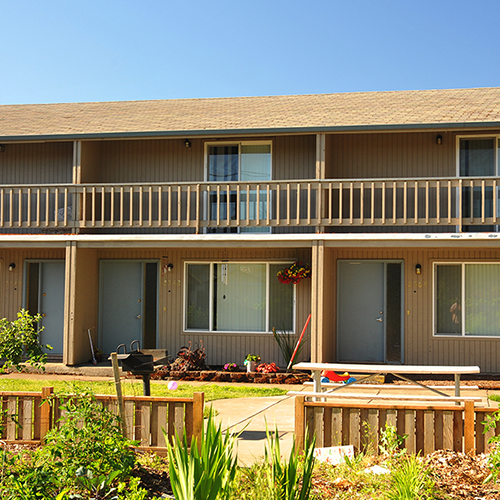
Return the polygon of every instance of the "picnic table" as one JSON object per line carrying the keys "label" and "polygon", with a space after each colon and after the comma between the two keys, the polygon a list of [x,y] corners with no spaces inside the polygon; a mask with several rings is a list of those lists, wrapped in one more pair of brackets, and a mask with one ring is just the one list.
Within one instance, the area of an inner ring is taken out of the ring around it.
{"label": "picnic table", "polygon": [[346,363],[321,363],[301,362],[293,365],[293,369],[300,370],[308,370],[312,372],[313,378],[313,393],[322,393],[321,372],[324,370],[336,372],[340,374],[347,372],[350,374],[367,374],[363,378],[359,378],[355,381],[348,382],[328,391],[330,393],[350,386],[350,385],[368,381],[380,375],[390,374],[400,379],[411,383],[438,394],[444,397],[450,397],[450,396],[434,388],[422,384],[407,377],[409,375],[453,375],[455,384],[455,398],[460,398],[460,377],[464,374],[473,374],[480,373],[480,368],[477,366],[434,366],[428,365],[368,364]]}

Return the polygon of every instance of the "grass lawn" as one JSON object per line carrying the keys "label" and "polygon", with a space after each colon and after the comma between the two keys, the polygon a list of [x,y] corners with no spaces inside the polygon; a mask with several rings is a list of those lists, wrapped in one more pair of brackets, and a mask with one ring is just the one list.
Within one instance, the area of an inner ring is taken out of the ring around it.
{"label": "grass lawn", "polygon": [[[179,383],[176,391],[169,390],[165,382],[151,381],[151,396],[182,397],[191,397],[194,392],[205,392],[205,402],[221,399],[248,397],[260,397],[284,395],[288,392],[284,389],[258,386],[254,387],[231,385],[206,384],[197,386]],[[116,394],[114,381],[81,381],[71,382],[58,380],[54,378],[40,379],[13,379],[3,375],[0,379],[0,391],[31,391],[40,392],[42,387],[51,386],[56,393],[67,393],[87,391],[96,394]],[[122,381],[122,390],[125,395],[143,395],[143,380],[129,380]]]}

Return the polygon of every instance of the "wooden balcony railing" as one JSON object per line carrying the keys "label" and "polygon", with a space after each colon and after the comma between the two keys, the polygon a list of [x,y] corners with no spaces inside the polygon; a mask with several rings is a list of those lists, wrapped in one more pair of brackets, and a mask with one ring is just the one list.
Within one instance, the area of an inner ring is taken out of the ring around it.
{"label": "wooden balcony railing", "polygon": [[222,184],[210,183],[184,183],[49,185],[0,185],[0,228],[64,228],[69,230],[95,228],[192,228],[199,232],[206,228],[330,227],[339,226],[349,227],[444,226],[460,230],[465,226],[494,226],[499,224],[499,196],[500,178],[426,178],[404,179],[267,181],[262,183],[230,182]]}

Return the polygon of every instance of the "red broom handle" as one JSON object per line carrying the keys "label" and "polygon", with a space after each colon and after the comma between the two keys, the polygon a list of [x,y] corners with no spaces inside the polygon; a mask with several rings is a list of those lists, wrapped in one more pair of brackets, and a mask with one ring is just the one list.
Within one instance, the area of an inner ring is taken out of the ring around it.
{"label": "red broom handle", "polygon": [[303,338],[311,318],[311,314],[309,314],[309,315],[303,329],[290,360],[290,361],[287,367],[287,371],[291,367],[292,363],[297,352],[300,344]]}

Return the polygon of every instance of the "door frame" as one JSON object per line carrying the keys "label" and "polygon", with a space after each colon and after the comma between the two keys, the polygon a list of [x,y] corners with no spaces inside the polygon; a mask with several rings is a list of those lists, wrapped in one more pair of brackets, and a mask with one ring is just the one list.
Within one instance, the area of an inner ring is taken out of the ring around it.
{"label": "door frame", "polygon": [[[159,303],[160,281],[161,280],[160,271],[160,259],[116,259],[111,258],[107,259],[99,259],[99,284],[98,295],[98,326],[97,345],[102,349],[102,337],[103,311],[101,305],[101,300],[103,289],[103,279],[102,266],[104,262],[137,263],[141,263],[141,291],[140,291],[142,303],[141,320],[141,348],[143,347],[144,335],[144,310],[145,304],[144,300],[145,290],[144,284],[145,272],[145,264],[150,263],[157,263],[156,303],[156,310],[157,312],[155,320],[156,324],[156,346],[159,347],[159,318],[160,314]],[[130,346],[126,346],[128,350]]]}
{"label": "door frame", "polygon": [[405,263],[403,259],[337,259],[336,272],[337,277],[336,282],[336,337],[335,341],[336,359],[339,360],[340,338],[340,279],[339,266],[341,262],[371,262],[384,264],[384,277],[385,281],[384,286],[384,311],[387,311],[387,264],[400,264],[401,268],[401,281],[400,285],[401,301],[401,308],[400,319],[401,323],[400,340],[401,350],[400,361],[387,361],[387,321],[384,321],[383,338],[384,345],[383,348],[384,353],[383,360],[383,364],[404,364],[405,360],[404,355],[405,325],[404,321],[405,289],[404,285],[405,281]]}

